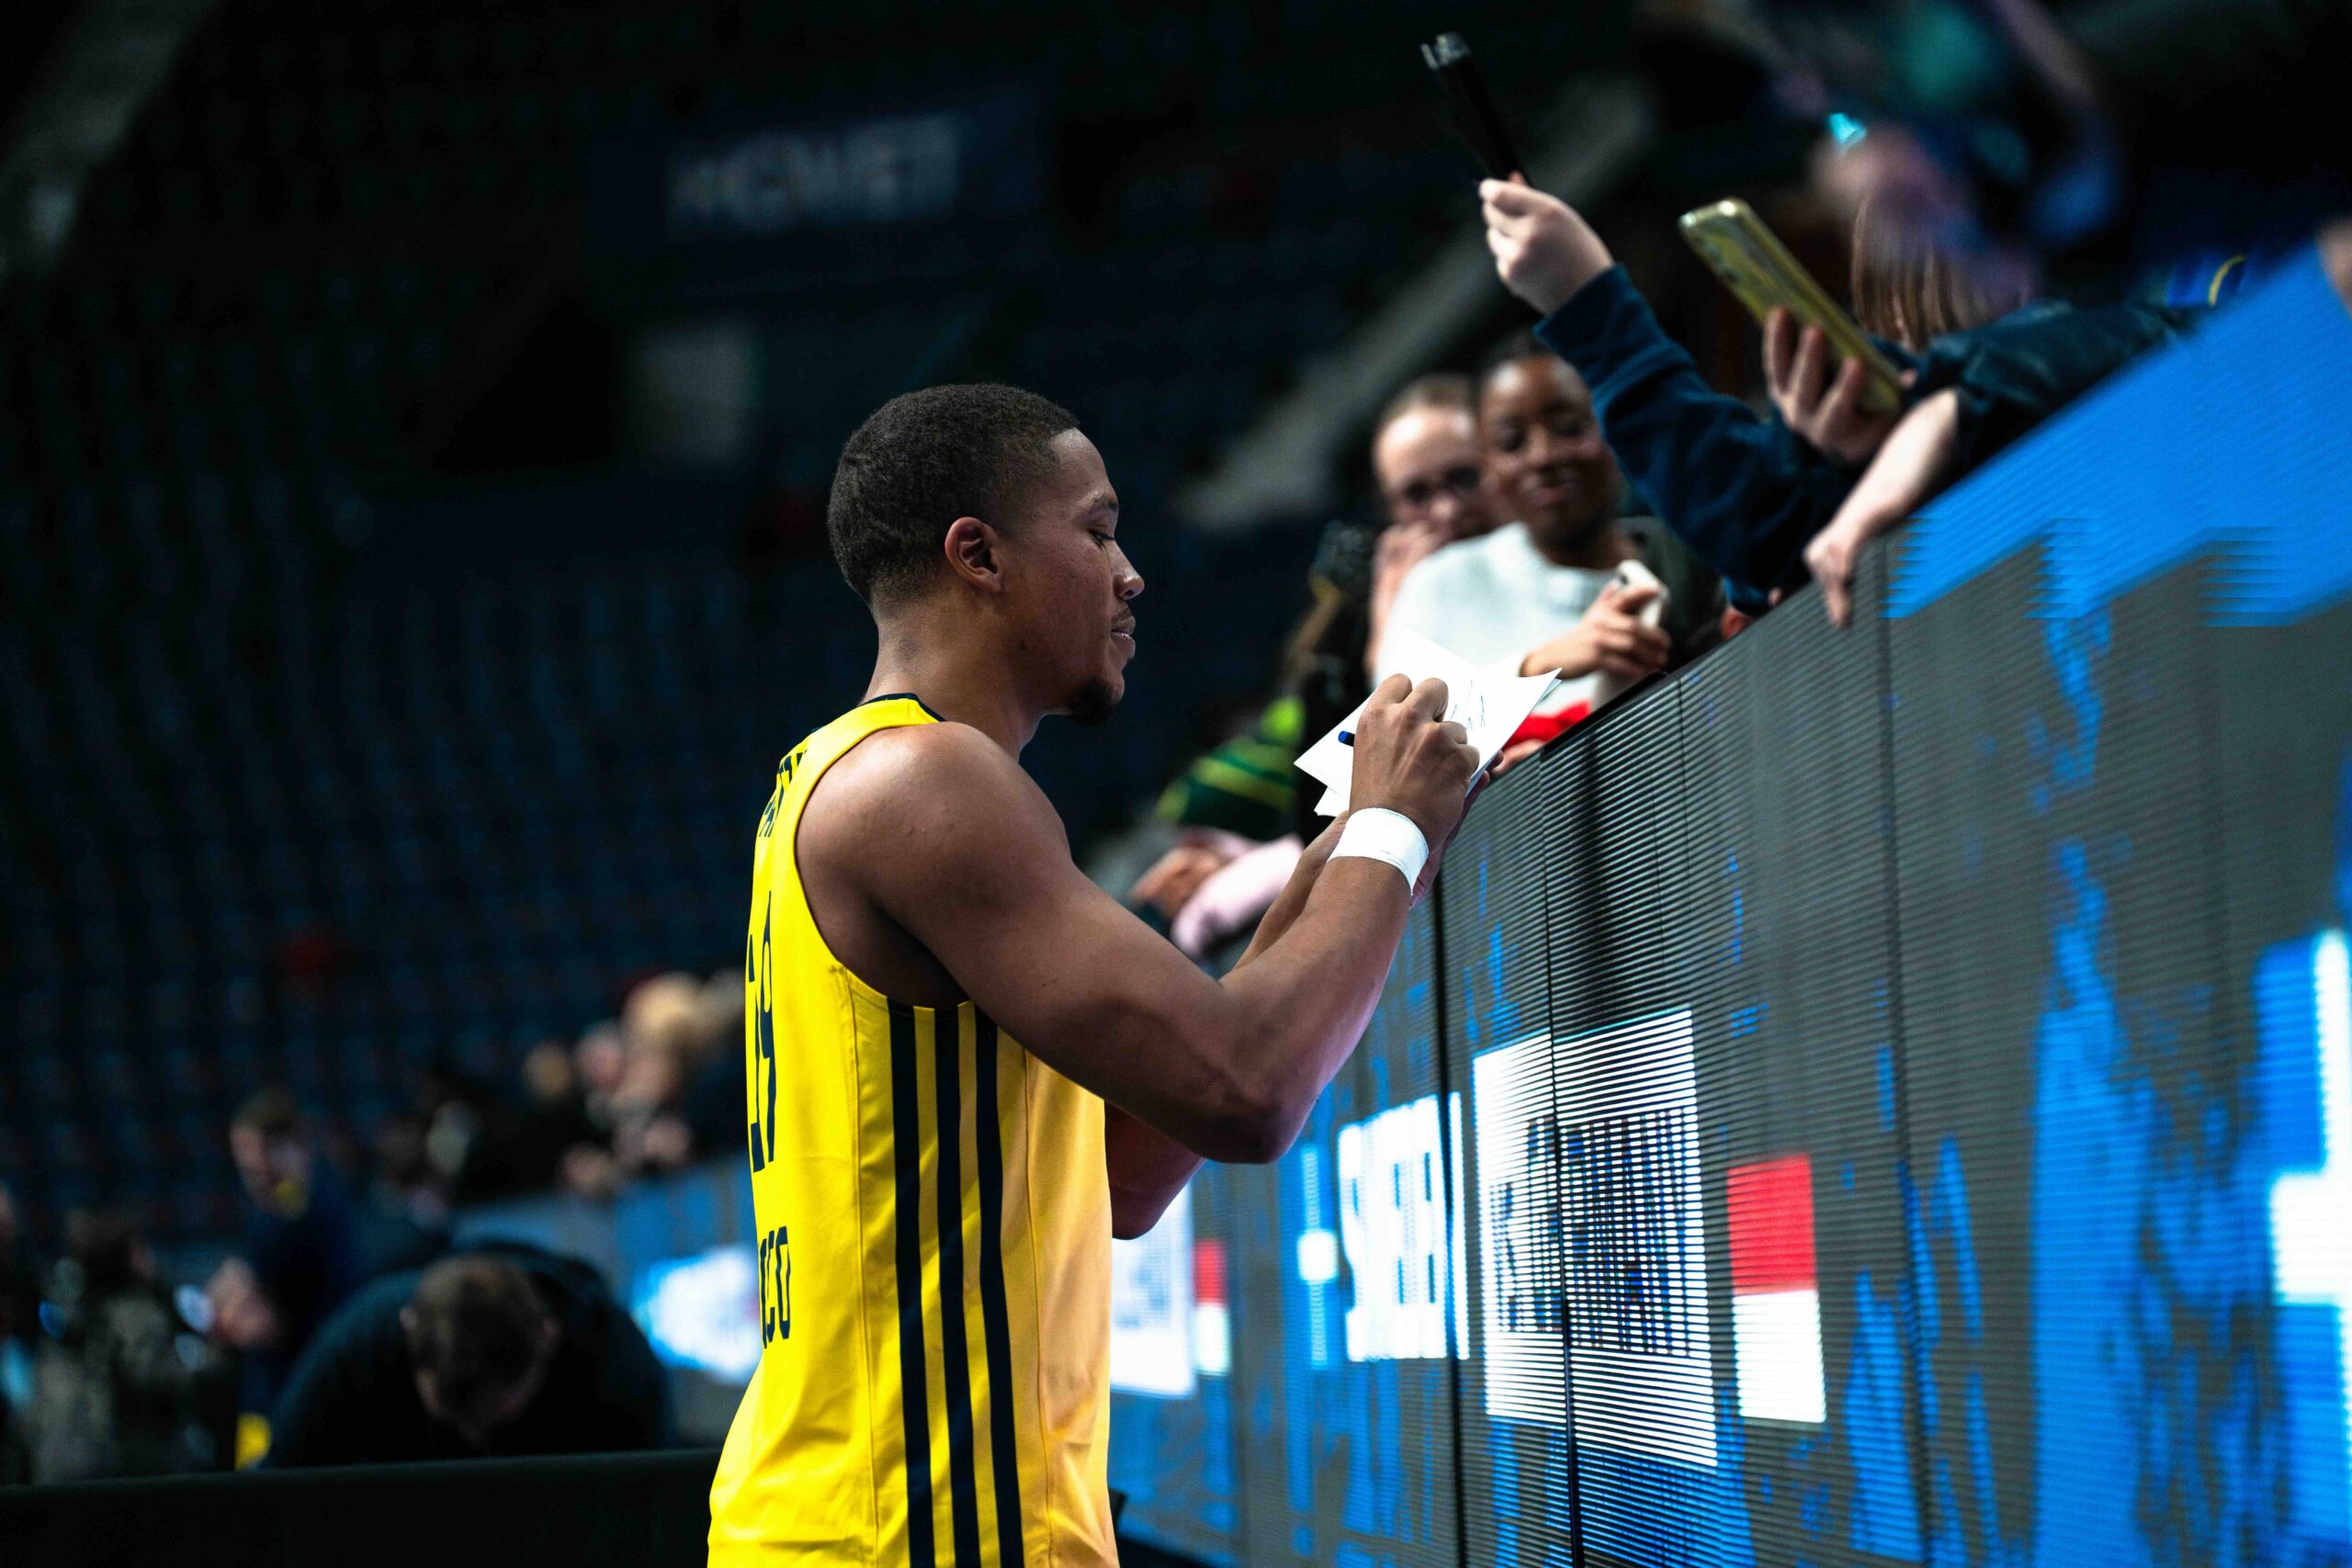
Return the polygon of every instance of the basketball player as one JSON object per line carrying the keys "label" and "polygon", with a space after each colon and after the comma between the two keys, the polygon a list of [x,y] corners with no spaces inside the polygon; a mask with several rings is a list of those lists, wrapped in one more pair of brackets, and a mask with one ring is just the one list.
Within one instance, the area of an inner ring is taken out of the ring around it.
{"label": "basketball player", "polygon": [[1264,1162],[1279,1157],[1366,1025],[1407,919],[1462,811],[1476,759],[1438,684],[1393,678],[1375,694],[1355,736],[1351,813],[1316,842],[1235,972],[1215,982],[1078,872],[1057,816],[1016,759],[1046,714],[1100,723],[1122,696],[1142,583],[1117,542],[1119,505],[1097,450],[1060,407],[1010,387],[955,386],[908,393],[873,414],[843,448],[827,520],[836,559],[877,621],[880,649],[867,698],[786,754],[757,833],[746,961],[750,1157],[759,1244],[763,1350],[726,1443],[712,1492],[711,1562],[1078,1568],[1116,1562],[1106,1477],[1110,1242],[1147,1231],[1204,1158]]}

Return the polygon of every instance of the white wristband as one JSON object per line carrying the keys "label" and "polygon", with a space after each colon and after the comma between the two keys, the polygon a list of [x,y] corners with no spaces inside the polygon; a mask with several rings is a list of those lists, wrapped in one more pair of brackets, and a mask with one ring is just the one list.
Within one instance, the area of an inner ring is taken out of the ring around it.
{"label": "white wristband", "polygon": [[1425,835],[1408,817],[1387,808],[1369,807],[1351,810],[1331,858],[1352,856],[1373,859],[1392,865],[1404,875],[1408,891],[1415,886],[1430,853]]}

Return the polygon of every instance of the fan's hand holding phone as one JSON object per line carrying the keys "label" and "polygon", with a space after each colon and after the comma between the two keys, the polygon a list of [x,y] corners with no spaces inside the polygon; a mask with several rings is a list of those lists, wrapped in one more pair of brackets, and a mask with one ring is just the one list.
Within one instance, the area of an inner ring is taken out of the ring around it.
{"label": "fan's hand holding phone", "polygon": [[1874,410],[1866,405],[1869,383],[1865,366],[1859,360],[1838,358],[1819,329],[1802,325],[1787,310],[1776,307],[1768,316],[1764,335],[1763,364],[1770,399],[1788,428],[1818,451],[1853,468],[1870,461],[1902,415],[1899,409]]}
{"label": "fan's hand holding phone", "polygon": [[1685,239],[1762,326],[1775,308],[1785,310],[1800,325],[1815,327],[1841,359],[1859,362],[1862,367],[1861,408],[1871,412],[1892,412],[1901,404],[1901,382],[1894,366],[1797,262],[1744,201],[1734,198],[1687,212],[1679,222]]}

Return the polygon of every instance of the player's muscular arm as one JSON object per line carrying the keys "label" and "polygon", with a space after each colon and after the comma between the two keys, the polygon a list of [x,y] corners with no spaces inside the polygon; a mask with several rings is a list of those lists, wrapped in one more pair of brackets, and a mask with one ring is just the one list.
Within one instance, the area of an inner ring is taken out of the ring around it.
{"label": "player's muscular arm", "polygon": [[[943,725],[878,736],[835,809],[842,840],[864,845],[854,876],[864,897],[934,956],[962,989],[1042,1059],[1196,1155],[1228,1160],[1270,1161],[1286,1149],[1319,1091],[1356,1042],[1375,1001],[1404,924],[1409,892],[1390,865],[1351,856],[1323,865],[1285,931],[1221,984],[1212,980],[1077,871],[1051,806],[1011,758],[973,730]],[[1354,798],[1406,812],[1440,845],[1453,828],[1476,759],[1457,727],[1439,724],[1444,693],[1433,682],[1408,694],[1399,677],[1368,707],[1359,733]]]}
{"label": "player's muscular arm", "polygon": [[[1202,1157],[1169,1135],[1111,1106],[1106,1120],[1106,1172],[1113,1197],[1114,1235],[1123,1240],[1148,1231],[1202,1163]],[[1307,848],[1282,896],[1261,919],[1254,938],[1235,969],[1247,965],[1294,923],[1336,842],[1342,821],[1334,821]]]}
{"label": "player's muscular arm", "polygon": [[1129,1239],[1148,1233],[1201,1165],[1203,1157],[1170,1135],[1135,1119],[1114,1105],[1107,1105],[1105,1119],[1105,1170],[1112,1199],[1113,1234],[1116,1239]]}

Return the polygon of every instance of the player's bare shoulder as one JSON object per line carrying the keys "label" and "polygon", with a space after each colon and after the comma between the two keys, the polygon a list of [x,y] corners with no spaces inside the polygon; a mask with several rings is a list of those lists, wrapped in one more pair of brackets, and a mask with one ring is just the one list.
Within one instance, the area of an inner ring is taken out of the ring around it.
{"label": "player's bare shoulder", "polygon": [[980,731],[961,724],[943,722],[890,728],[869,736],[836,761],[812,791],[801,821],[799,850],[804,874],[823,867],[858,866],[857,881],[888,883],[910,872],[938,872],[967,858],[1012,849],[1034,853],[1043,835],[1067,856],[1068,839],[1048,800],[1012,758]]}
{"label": "player's bare shoulder", "polygon": [[889,996],[924,1006],[951,1006],[966,995],[946,964],[917,934],[926,915],[1001,893],[1008,867],[1068,851],[1057,818],[1015,762],[979,732],[961,725],[939,723],[882,729],[865,738],[832,763],[814,784],[803,808],[794,850],[811,915],[829,947],[861,980]]}

